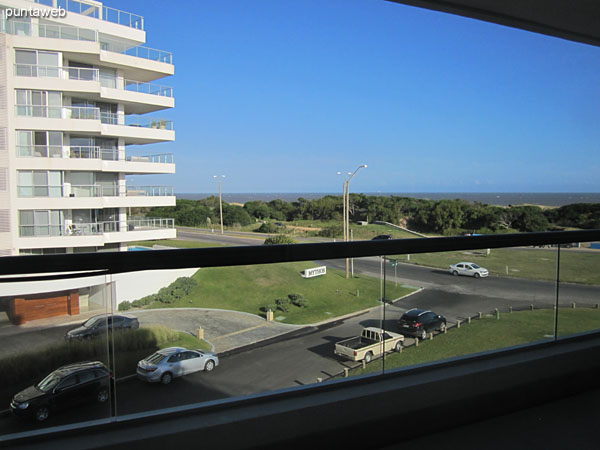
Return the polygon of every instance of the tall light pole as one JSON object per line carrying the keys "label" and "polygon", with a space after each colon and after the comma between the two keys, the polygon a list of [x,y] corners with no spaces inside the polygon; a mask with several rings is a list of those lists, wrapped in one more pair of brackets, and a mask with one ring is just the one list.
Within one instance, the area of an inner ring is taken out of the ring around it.
{"label": "tall light pole", "polygon": [[215,175],[212,177],[218,181],[219,191],[219,197],[220,217],[221,232],[222,236],[224,234],[223,221],[222,197],[221,185],[222,179],[223,178],[225,178],[225,175]]}
{"label": "tall light pole", "polygon": [[[342,182],[343,192],[343,241],[347,241],[346,217],[346,182],[344,181]],[[337,175],[341,176],[345,175],[343,173],[338,171]]]}
{"label": "tall light pole", "polygon": [[[346,182],[346,206],[345,210],[346,216],[346,240],[348,240],[350,232],[349,219],[349,183],[361,168],[367,168],[367,164],[363,164],[358,167],[349,177]],[[346,258],[346,278],[349,278],[350,260],[349,258]]]}

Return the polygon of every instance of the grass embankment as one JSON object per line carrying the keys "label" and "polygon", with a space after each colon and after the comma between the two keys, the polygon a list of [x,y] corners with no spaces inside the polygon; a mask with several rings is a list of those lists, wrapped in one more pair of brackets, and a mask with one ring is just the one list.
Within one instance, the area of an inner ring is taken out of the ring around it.
{"label": "grass embankment", "polygon": [[[229,267],[202,268],[192,276],[199,283],[189,295],[167,305],[159,302],[152,304],[149,308],[172,307],[191,307],[214,308],[248,312],[254,314],[264,314],[260,308],[275,303],[275,299],[286,298],[290,294],[301,294],[307,302],[307,307],[300,307],[290,304],[287,311],[275,311],[275,319],[284,323],[302,324],[313,323],[339,316],[378,305],[380,296],[380,279],[371,277],[359,276],[347,280],[343,271],[327,269],[327,275],[310,278],[301,278],[300,271],[317,266],[312,262],[279,263],[277,264]],[[392,281],[387,283],[386,298],[394,299],[410,293],[413,289],[400,286],[395,287]]]}
{"label": "grass embankment", "polygon": [[[556,280],[557,249],[511,248],[504,248],[502,249],[491,249],[490,255],[486,255],[486,250],[468,251],[459,251],[421,254],[410,254],[410,263],[446,269],[452,264],[462,261],[474,262],[486,268],[494,275],[514,277],[538,280]],[[560,281],[595,285],[600,284],[600,252],[596,253],[578,250],[562,249],[560,256]],[[407,255],[394,256],[401,261],[407,261]]]}
{"label": "grass embankment", "polygon": [[[404,367],[476,353],[550,339],[554,334],[554,310],[536,310],[500,314],[500,320],[497,320],[495,315],[486,315],[481,319],[475,319],[469,324],[463,323],[460,328],[450,328],[447,333],[434,336],[433,340],[421,341],[418,347],[412,346],[407,348],[401,353],[395,353],[387,355],[385,361],[385,369]],[[559,336],[564,336],[600,328],[600,311],[595,309],[560,309],[558,324]],[[367,365],[365,370],[359,367],[349,372],[353,376],[381,371],[383,363],[380,358]]]}
{"label": "grass embankment", "polygon": [[[524,311],[500,314],[500,320],[496,320],[496,315],[486,315],[481,319],[475,319],[469,324],[463,323],[460,328],[450,328],[447,334],[436,335],[433,340],[427,340],[420,342],[418,347],[412,346],[404,349],[403,353],[394,353],[386,355],[385,362],[385,369],[390,369],[409,366],[492,350],[551,339],[554,334],[554,310],[546,310]],[[558,335],[562,336],[594,330],[600,328],[600,311],[596,309],[585,309],[560,309],[558,317]],[[359,367],[350,371],[351,376],[362,375],[381,371],[383,366],[382,360],[378,359],[370,363],[365,370]]]}
{"label": "grass embankment", "polygon": [[[89,340],[70,342],[62,342],[45,348],[0,359],[0,401],[4,400],[4,404],[8,404],[11,395],[39,381],[48,374],[59,367],[71,363],[83,361],[101,361],[107,364],[109,346],[106,339],[99,337]],[[209,344],[186,333],[179,332],[163,326],[156,325],[117,333],[114,334],[114,348],[115,354],[113,372],[117,378],[135,373],[137,362],[160,348],[179,346],[198,349],[210,350]]]}

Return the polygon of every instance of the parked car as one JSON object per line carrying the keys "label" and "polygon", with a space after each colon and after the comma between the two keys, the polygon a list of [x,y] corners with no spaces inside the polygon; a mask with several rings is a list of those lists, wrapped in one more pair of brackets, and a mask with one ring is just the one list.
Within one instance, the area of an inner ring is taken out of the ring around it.
{"label": "parked car", "polygon": [[353,361],[360,361],[364,359],[366,363],[370,363],[374,357],[380,356],[383,351],[388,352],[393,350],[400,351],[404,337],[399,334],[372,327],[367,327],[362,330],[361,335],[340,341],[335,344],[334,353],[340,356]]}
{"label": "parked car", "polygon": [[393,239],[392,235],[386,234],[382,235],[378,235],[372,238],[371,240],[389,240]]}
{"label": "parked car", "polygon": [[92,401],[103,403],[109,399],[109,385],[112,374],[102,362],[95,361],[93,362],[81,362],[63,366],[53,371],[37,384],[29,387],[14,396],[10,405],[11,412],[18,416],[30,417],[39,422],[45,421],[52,412],[70,408],[79,404]]}
{"label": "parked car", "polygon": [[431,311],[418,309],[415,308],[405,312],[399,320],[398,325],[401,334],[411,336],[425,340],[428,334],[435,330],[439,330],[440,332],[444,332],[446,328],[446,318]]}
{"label": "parked car", "polygon": [[94,337],[102,334],[107,331],[118,331],[122,330],[135,329],[139,328],[139,323],[138,319],[132,316],[124,315],[118,315],[101,314],[92,317],[78,327],[68,331],[65,336],[66,340],[84,339]]}
{"label": "parked car", "polygon": [[470,262],[460,262],[460,263],[449,265],[449,272],[455,276],[459,275],[463,275],[472,276],[476,278],[487,277],[489,274],[488,270],[474,263]]}
{"label": "parked car", "polygon": [[158,351],[138,362],[137,369],[137,374],[140,379],[150,382],[160,382],[164,384],[168,384],[175,378],[195,372],[200,371],[212,371],[215,367],[219,365],[219,357],[214,353],[201,350],[190,350],[186,348],[174,347],[170,347]]}

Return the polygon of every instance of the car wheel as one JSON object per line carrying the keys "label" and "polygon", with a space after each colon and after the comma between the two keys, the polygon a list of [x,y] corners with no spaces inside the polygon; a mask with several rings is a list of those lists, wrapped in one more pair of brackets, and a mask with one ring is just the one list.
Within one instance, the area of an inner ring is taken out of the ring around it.
{"label": "car wheel", "polygon": [[172,374],[168,372],[167,372],[163,374],[161,378],[161,383],[165,385],[169,384],[172,380]]}
{"label": "car wheel", "polygon": [[458,276],[458,271],[455,270],[451,273],[455,276]]}
{"label": "car wheel", "polygon": [[444,332],[446,329],[446,323],[444,322],[443,321],[440,325],[440,329],[439,327],[440,333],[444,333]]}
{"label": "car wheel", "polygon": [[480,274],[476,272],[474,275],[475,278],[480,278]]}
{"label": "car wheel", "polygon": [[421,340],[425,340],[427,337],[427,331],[424,329],[423,329],[420,336],[421,338]]}
{"label": "car wheel", "polygon": [[396,352],[400,352],[402,348],[402,344],[401,341],[398,341],[395,346],[395,348],[394,348]]}
{"label": "car wheel", "polygon": [[368,352],[365,356],[365,358],[364,359],[367,364],[371,362],[373,357],[373,354],[370,352]]}
{"label": "car wheel", "polygon": [[38,422],[42,422],[46,420],[48,418],[49,414],[49,408],[46,406],[41,406],[36,410],[35,414],[35,418]]}
{"label": "car wheel", "polygon": [[205,365],[205,366],[204,370],[208,372],[213,370],[215,366],[215,364],[213,360],[208,360]]}
{"label": "car wheel", "polygon": [[104,388],[103,388],[99,390],[97,394],[97,401],[101,403],[103,403],[107,401],[109,397],[108,390]]}

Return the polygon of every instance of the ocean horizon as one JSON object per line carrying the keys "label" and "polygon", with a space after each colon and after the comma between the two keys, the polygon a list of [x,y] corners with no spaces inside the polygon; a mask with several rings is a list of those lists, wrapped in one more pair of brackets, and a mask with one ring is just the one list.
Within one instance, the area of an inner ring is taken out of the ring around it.
{"label": "ocean horizon", "polygon": [[[381,192],[365,192],[364,195],[377,196],[394,196],[433,200],[452,199],[458,199],[492,205],[504,206],[529,204],[553,207],[576,203],[600,203],[600,193],[536,193],[528,192],[514,193],[492,192],[487,193],[457,192],[441,192],[405,193],[391,192],[387,193]],[[322,193],[222,193],[223,201],[230,203],[243,203],[260,200],[268,202],[275,199],[279,199],[290,202],[296,201],[300,198],[311,199],[317,199],[328,195],[341,196],[340,192]],[[197,200],[218,195],[217,193],[176,193],[176,197],[180,199]]]}

